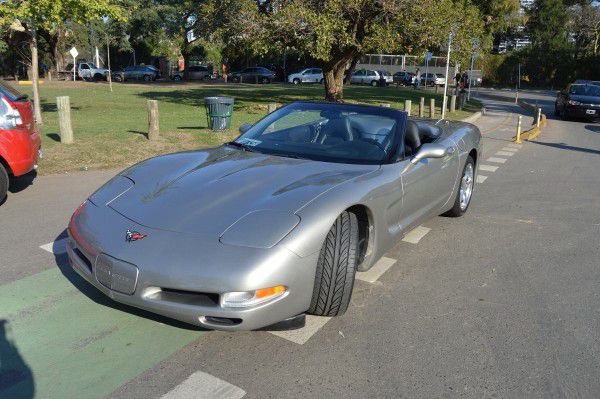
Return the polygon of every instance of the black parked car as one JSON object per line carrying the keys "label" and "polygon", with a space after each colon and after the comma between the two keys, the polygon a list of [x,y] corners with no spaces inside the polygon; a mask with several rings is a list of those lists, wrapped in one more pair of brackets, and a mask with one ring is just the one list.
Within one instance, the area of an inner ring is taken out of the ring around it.
{"label": "black parked car", "polygon": [[415,75],[414,73],[403,71],[399,71],[401,72],[396,72],[393,76],[393,82],[400,85],[409,86],[413,84],[413,80]]}
{"label": "black parked car", "polygon": [[112,79],[119,82],[130,80],[141,80],[149,82],[157,79],[161,77],[160,72],[157,68],[149,65],[138,65],[136,66],[130,66],[122,70],[114,71],[112,73]]}
{"label": "black parked car", "polygon": [[272,82],[276,76],[275,72],[263,67],[250,67],[238,72],[232,72],[229,76],[231,81],[239,83],[262,83],[264,84]]}
{"label": "black parked car", "polygon": [[592,84],[569,84],[566,89],[559,92],[555,103],[555,115],[560,116],[564,119],[573,118],[581,118],[591,120],[600,117],[600,86]]}

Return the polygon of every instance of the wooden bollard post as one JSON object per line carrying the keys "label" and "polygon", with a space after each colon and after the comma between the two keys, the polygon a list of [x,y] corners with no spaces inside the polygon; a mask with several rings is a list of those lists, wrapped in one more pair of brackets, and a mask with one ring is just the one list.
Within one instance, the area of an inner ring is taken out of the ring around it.
{"label": "wooden bollard post", "polygon": [[452,95],[451,97],[450,106],[450,111],[451,113],[455,112],[456,108],[456,95]]}
{"label": "wooden bollard post", "polygon": [[430,117],[431,119],[435,118],[435,100],[436,99],[432,98],[430,100]]}
{"label": "wooden bollard post", "polygon": [[73,132],[71,123],[70,100],[68,96],[57,97],[57,106],[59,117],[59,122],[60,140],[62,143],[69,144],[73,143]]}
{"label": "wooden bollard post", "polygon": [[268,106],[268,114],[272,113],[273,112],[277,109],[277,104],[275,103],[269,103]]}
{"label": "wooden bollard post", "polygon": [[419,108],[419,112],[418,116],[421,118],[425,117],[424,116],[425,98],[423,97],[420,98]]}
{"label": "wooden bollard post", "polygon": [[388,103],[381,103],[380,105],[381,107],[385,107],[389,108],[391,105]]}
{"label": "wooden bollard post", "polygon": [[405,100],[404,109],[410,117],[412,105],[412,101],[410,100]]}
{"label": "wooden bollard post", "polygon": [[156,140],[159,136],[160,132],[159,131],[159,117],[158,104],[157,100],[148,100],[148,140]]}

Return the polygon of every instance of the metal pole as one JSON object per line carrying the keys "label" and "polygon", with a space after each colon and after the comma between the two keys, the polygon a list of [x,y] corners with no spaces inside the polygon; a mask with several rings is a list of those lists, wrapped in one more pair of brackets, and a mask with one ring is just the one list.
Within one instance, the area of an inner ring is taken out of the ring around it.
{"label": "metal pole", "polygon": [[73,80],[75,83],[76,79],[76,57],[73,57]]}
{"label": "metal pole", "polygon": [[111,69],[110,58],[109,39],[107,35],[107,58],[108,74],[107,78],[109,83],[109,89],[111,93],[112,91],[112,84]]}
{"label": "metal pole", "polygon": [[428,70],[429,60],[430,59],[426,58],[426,62],[425,77],[425,88],[427,88],[427,82]]}
{"label": "metal pole", "polygon": [[451,50],[451,44],[453,36],[452,30],[449,34],[448,41],[448,45],[447,54],[445,79],[444,92],[443,102],[442,109],[442,114],[441,118],[444,119],[445,117],[447,102],[448,77],[449,69],[450,54]]}
{"label": "metal pole", "polygon": [[522,117],[520,114],[518,117],[517,131],[516,136],[515,143],[521,143],[521,129]]}
{"label": "metal pole", "polygon": [[471,88],[473,71],[475,54],[474,52],[471,57],[470,71],[469,74],[468,90],[467,99],[469,102],[470,98]]}

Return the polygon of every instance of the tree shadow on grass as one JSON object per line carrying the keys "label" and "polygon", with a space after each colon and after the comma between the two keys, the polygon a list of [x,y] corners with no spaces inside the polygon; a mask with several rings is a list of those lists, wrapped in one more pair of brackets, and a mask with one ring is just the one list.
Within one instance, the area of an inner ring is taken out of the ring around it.
{"label": "tree shadow on grass", "polygon": [[7,337],[10,330],[8,326],[8,320],[0,319],[0,397],[29,399],[35,397],[35,386],[33,374],[31,369],[23,358],[14,342]]}
{"label": "tree shadow on grass", "polygon": [[149,133],[138,130],[128,130],[129,133],[137,134],[142,136],[148,139],[148,134]]}
{"label": "tree shadow on grass", "polygon": [[[204,97],[217,95],[235,98],[234,110],[251,105],[265,105],[271,103],[290,103],[296,101],[322,101],[324,97],[324,91],[321,85],[307,85],[297,86],[280,84],[258,85],[223,84],[221,85],[210,85],[184,89],[176,88],[172,90],[152,91],[144,91],[136,94],[144,98],[184,105],[200,107],[204,107]],[[355,102],[377,103],[386,102],[393,103],[402,102],[406,99],[413,100],[413,103],[423,97],[428,101],[429,98],[438,98],[442,95],[427,92],[393,87],[388,88],[351,86],[345,88],[345,100]]]}
{"label": "tree shadow on grass", "polygon": [[[41,99],[40,103],[42,112],[47,113],[56,112],[58,111],[57,104],[53,102],[49,102]],[[71,110],[80,110],[80,107],[71,105]]]}

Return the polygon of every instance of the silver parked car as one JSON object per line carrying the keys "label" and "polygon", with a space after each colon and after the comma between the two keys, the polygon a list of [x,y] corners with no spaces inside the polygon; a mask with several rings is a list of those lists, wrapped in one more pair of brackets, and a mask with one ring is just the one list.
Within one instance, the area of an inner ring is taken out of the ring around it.
{"label": "silver parked car", "polygon": [[302,318],[305,313],[326,316],[342,315],[349,305],[356,271],[367,271],[409,231],[435,215],[461,216],[470,206],[481,148],[479,128],[467,123],[407,118],[407,114],[396,109],[359,105],[297,102],[276,110],[252,126],[242,125],[240,138],[218,147],[161,156],[144,161],[118,174],[95,193],[76,210],[69,224],[68,254],[73,268],[95,287],[114,300],[192,324],[214,329],[231,330],[257,329],[285,320]]}
{"label": "silver parked car", "polygon": [[321,68],[307,68],[297,73],[290,74],[287,79],[289,83],[297,84],[306,83],[324,83],[324,78],[323,73]]}
{"label": "silver parked car", "polygon": [[355,71],[352,75],[350,79],[350,84],[368,84],[372,86],[377,86],[381,77],[380,73],[378,71],[363,69]]}
{"label": "silver parked car", "polygon": [[[189,80],[211,80],[213,73],[205,66],[189,66]],[[181,70],[174,73],[171,77],[172,80],[178,81],[183,79],[185,74],[185,70]]]}

